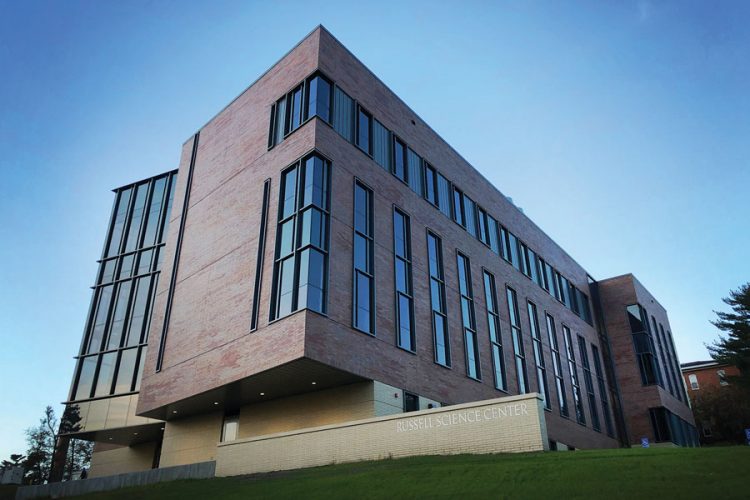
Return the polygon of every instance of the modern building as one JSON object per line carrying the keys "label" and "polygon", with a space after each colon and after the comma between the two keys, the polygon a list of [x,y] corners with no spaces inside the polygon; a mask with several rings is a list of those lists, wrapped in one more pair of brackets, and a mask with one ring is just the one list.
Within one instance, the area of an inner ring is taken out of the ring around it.
{"label": "modern building", "polygon": [[640,438],[682,444],[693,442],[694,430],[665,309],[630,275],[598,282],[456,152],[323,27],[318,27],[185,143],[178,170],[118,189],[68,404],[80,413],[82,430],[70,436],[97,441],[90,476],[213,460],[220,442],[527,393],[540,393],[550,449],[603,448],[640,443]]}
{"label": "modern building", "polygon": [[735,365],[710,360],[685,363],[681,365],[681,374],[688,389],[689,398],[695,414],[697,427],[700,431],[701,441],[708,444],[712,443],[736,440],[738,435],[745,429],[743,422],[733,422],[734,416],[730,410],[737,410],[747,405],[745,395],[732,390],[734,385],[730,382],[731,377],[740,376],[740,371]]}

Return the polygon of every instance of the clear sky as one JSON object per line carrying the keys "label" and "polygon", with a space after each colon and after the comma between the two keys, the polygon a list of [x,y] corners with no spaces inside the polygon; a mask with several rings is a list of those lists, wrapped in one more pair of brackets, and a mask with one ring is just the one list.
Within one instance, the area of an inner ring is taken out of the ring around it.
{"label": "clear sky", "polygon": [[668,310],[681,362],[708,358],[704,346],[718,335],[709,322],[727,292],[750,279],[748,218],[750,175],[750,2],[663,1],[575,2],[543,1],[485,2],[354,2],[102,1],[0,1],[0,376],[0,459],[25,450],[23,430],[35,423],[48,403],[56,405],[67,396],[112,201],[112,188],[177,167],[181,143],[321,22],[428,123],[590,272],[596,279],[633,272]]}

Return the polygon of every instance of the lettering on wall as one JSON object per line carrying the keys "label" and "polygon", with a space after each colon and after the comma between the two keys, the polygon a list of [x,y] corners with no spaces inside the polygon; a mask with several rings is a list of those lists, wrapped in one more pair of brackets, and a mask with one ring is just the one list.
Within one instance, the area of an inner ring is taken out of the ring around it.
{"label": "lettering on wall", "polygon": [[396,432],[405,432],[432,429],[437,429],[457,425],[462,425],[529,415],[528,408],[526,403],[517,403],[500,406],[478,409],[474,409],[438,415],[428,415],[396,421]]}

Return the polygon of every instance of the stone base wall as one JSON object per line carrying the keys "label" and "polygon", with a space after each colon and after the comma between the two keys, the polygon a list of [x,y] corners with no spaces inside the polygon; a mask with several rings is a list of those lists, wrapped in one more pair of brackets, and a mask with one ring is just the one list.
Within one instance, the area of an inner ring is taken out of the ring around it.
{"label": "stone base wall", "polygon": [[116,447],[99,451],[95,449],[92,455],[89,477],[93,478],[125,473],[135,472],[148,470],[152,468],[155,456],[156,443],[152,442],[129,446]]}
{"label": "stone base wall", "polygon": [[542,402],[537,394],[521,395],[368,419],[237,440],[219,444],[216,452],[217,476],[227,476],[303,468],[338,463],[422,455],[499,453],[539,451],[548,449],[548,438]]}

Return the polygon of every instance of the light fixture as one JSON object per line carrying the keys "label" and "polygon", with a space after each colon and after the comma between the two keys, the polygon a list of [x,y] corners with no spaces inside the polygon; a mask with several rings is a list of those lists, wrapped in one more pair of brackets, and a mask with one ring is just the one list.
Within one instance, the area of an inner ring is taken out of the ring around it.
{"label": "light fixture", "polygon": [[111,437],[107,438],[110,440],[113,440],[113,438]]}
{"label": "light fixture", "polygon": [[162,427],[159,429],[163,431],[163,430],[166,428]]}
{"label": "light fixture", "polygon": [[260,392],[260,396],[264,396],[266,394],[264,392]]}
{"label": "light fixture", "polygon": [[177,410],[173,410],[172,413],[174,414],[178,413]]}
{"label": "light fixture", "polygon": [[318,384],[314,381],[310,384],[314,385]]}
{"label": "light fixture", "polygon": [[218,402],[214,402],[214,405],[218,405],[220,403]]}
{"label": "light fixture", "polygon": [[138,432],[134,432],[133,435],[138,435]]}

